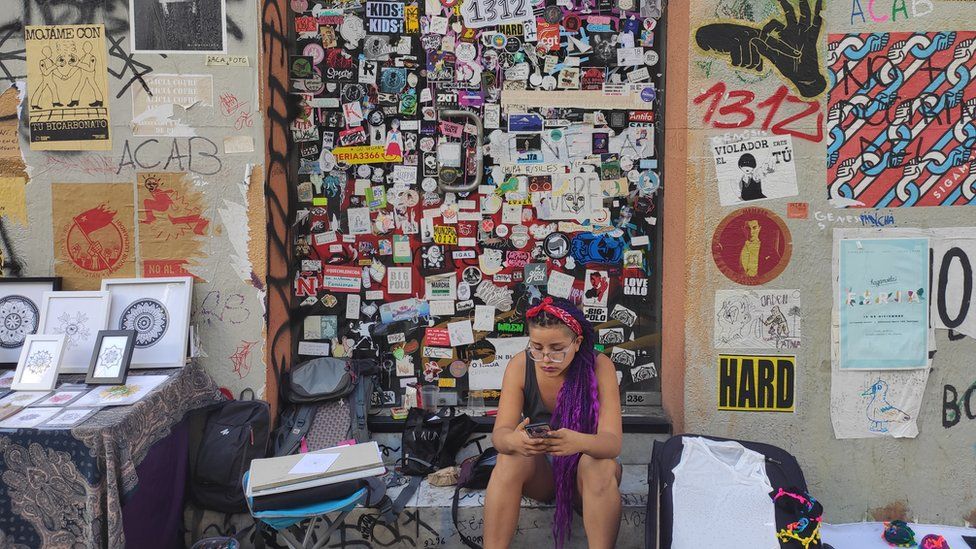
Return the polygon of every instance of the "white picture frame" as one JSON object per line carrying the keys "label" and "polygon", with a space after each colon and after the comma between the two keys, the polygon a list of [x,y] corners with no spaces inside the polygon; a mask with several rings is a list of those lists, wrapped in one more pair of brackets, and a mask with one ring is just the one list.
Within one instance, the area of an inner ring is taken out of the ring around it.
{"label": "white picture frame", "polygon": [[107,327],[109,320],[111,293],[102,291],[66,291],[62,292],[44,292],[41,304],[38,334],[54,335],[65,334],[65,344],[60,373],[86,373],[91,359],[98,333]]}
{"label": "white picture frame", "polygon": [[186,365],[193,282],[191,277],[102,279],[101,290],[111,293],[111,304],[107,330],[134,330],[138,333],[130,365],[130,369],[163,368],[178,368]]}
{"label": "white picture frame", "polygon": [[0,277],[0,367],[15,368],[26,336],[37,333],[40,319],[40,308],[44,292],[60,290],[61,278],[8,278]]}
{"label": "white picture frame", "polygon": [[24,342],[11,387],[14,391],[50,391],[54,389],[63,354],[65,338],[64,334],[56,335],[46,335],[34,334],[27,336]]}

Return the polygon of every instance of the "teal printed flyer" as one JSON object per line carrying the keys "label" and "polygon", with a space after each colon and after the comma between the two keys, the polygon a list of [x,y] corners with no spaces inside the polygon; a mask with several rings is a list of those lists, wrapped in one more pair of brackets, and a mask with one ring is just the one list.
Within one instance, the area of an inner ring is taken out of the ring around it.
{"label": "teal printed flyer", "polygon": [[926,238],[841,239],[839,252],[840,370],[914,369],[927,367],[928,354],[929,274],[928,268],[929,242]]}

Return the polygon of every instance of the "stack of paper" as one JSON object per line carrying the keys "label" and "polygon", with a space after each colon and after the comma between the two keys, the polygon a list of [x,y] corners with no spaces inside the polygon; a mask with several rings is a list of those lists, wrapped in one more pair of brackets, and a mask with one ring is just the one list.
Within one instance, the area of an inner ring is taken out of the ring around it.
{"label": "stack of paper", "polygon": [[246,496],[253,497],[292,491],[335,483],[348,480],[384,474],[385,470],[378,445],[375,441],[364,443],[330,448],[304,454],[252,460],[251,464]]}

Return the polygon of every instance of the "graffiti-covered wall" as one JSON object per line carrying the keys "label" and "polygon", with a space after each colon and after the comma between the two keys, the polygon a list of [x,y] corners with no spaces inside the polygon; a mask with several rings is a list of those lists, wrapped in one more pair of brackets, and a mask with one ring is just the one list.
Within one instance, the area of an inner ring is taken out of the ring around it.
{"label": "graffiti-covered wall", "polygon": [[596,327],[599,349],[616,362],[623,403],[642,407],[661,403],[658,376],[660,327],[658,234],[660,173],[661,16],[659,2],[604,1],[593,3],[437,1],[291,2],[294,38],[289,64],[291,90],[298,110],[290,125],[296,164],[292,321],[297,323],[296,358],[359,356],[380,357],[383,405],[401,405],[412,384],[437,385],[442,405],[466,404],[470,394],[496,404],[507,361],[528,345],[523,315],[530,305],[549,295],[576,301]]}
{"label": "graffiti-covered wall", "polygon": [[248,386],[260,394],[264,386],[265,202],[263,184],[263,124],[257,89],[258,33],[255,3],[243,0],[200,0],[161,2],[154,0],[12,0],[4,2],[0,22],[0,219],[5,276],[62,276],[66,290],[98,289],[101,278],[191,276],[195,278],[192,322],[195,327],[194,353],[219,384],[237,393]]}
{"label": "graffiti-covered wall", "polygon": [[687,245],[685,428],[689,431],[763,441],[783,446],[799,457],[814,493],[823,502],[830,522],[882,518],[901,501],[919,521],[959,524],[974,517],[973,441],[971,356],[976,348],[969,322],[972,287],[973,201],[976,88],[973,84],[973,3],[949,1],[691,0],[689,29]]}

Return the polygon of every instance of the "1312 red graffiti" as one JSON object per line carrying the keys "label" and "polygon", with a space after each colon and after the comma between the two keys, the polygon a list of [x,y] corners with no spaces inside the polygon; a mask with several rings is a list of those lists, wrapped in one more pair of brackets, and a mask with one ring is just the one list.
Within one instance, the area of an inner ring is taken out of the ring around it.
{"label": "1312 red graffiti", "polygon": [[[714,128],[727,129],[750,127],[756,122],[757,110],[766,110],[766,115],[762,122],[761,130],[771,130],[774,135],[787,135],[815,142],[823,141],[823,132],[822,125],[824,116],[819,102],[804,100],[792,94],[785,85],[780,86],[776,92],[753,106],[756,96],[754,92],[747,90],[727,90],[725,82],[719,82],[693,100],[695,106],[709,102],[703,118],[704,123]],[[788,126],[809,118],[816,114],[816,122],[809,121],[806,123],[815,128],[815,133],[808,133]],[[783,105],[798,105],[797,108],[785,110],[797,112],[780,114]]]}

